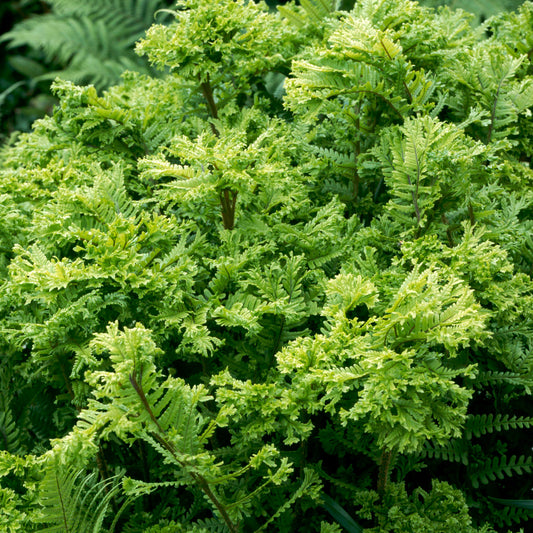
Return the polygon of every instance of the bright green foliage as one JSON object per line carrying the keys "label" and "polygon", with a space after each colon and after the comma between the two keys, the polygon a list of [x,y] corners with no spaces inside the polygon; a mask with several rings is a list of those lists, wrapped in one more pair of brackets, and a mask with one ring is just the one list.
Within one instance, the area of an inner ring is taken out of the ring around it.
{"label": "bright green foliage", "polygon": [[36,123],[32,133],[21,135],[0,152],[0,350],[0,497],[3,503],[0,523],[11,531],[39,531],[40,527],[135,533],[280,531],[287,532],[391,531],[490,532],[524,524],[531,511],[499,502],[529,498],[530,482],[533,372],[533,221],[531,19],[533,3],[487,21],[488,34],[471,26],[471,15],[446,9],[436,11],[407,0],[362,0],[348,13],[323,0],[310,0],[274,12],[250,2],[189,0],[167,12],[174,22],[152,27],[137,48],[165,72],[159,79],[131,72],[105,93],[59,81],[53,86],[61,102],[52,116]]}
{"label": "bright green foliage", "polygon": [[[231,73],[234,78],[247,86],[252,76],[274,70],[281,64],[291,58],[283,49],[283,40],[288,41],[289,29],[286,24],[269,16],[263,6],[222,0],[217,10],[199,0],[187,0],[179,5],[178,10],[173,12],[177,20],[168,26],[154,25],[148,31],[145,39],[140,41],[137,48],[142,54],[147,54],[151,62],[161,68],[168,67],[172,70],[177,70],[185,77],[202,82],[210,81],[217,84]],[[261,54],[257,54],[255,46],[261,43]]]}
{"label": "bright green foliage", "polygon": [[446,533],[452,531],[467,533],[475,531],[486,533],[491,533],[495,530],[487,526],[479,529],[473,528],[468,513],[468,508],[460,492],[444,482],[434,481],[430,492],[419,488],[414,491],[412,495],[408,495],[403,484],[390,484],[381,501],[379,495],[374,491],[359,492],[355,497],[357,504],[361,506],[360,514],[369,516],[376,515],[379,523],[379,527],[364,530],[370,533],[378,533],[396,531],[426,531],[434,533]]}

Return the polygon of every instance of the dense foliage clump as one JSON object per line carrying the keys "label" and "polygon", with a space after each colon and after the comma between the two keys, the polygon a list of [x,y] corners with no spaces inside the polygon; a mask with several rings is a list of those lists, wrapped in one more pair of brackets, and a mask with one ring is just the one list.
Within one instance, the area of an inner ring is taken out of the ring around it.
{"label": "dense foliage clump", "polygon": [[165,74],[157,78],[131,73],[105,93],[59,81],[54,86],[61,103],[53,114],[3,148],[0,157],[0,323],[1,527],[6,531],[240,532],[265,531],[486,532],[520,528],[528,518],[533,458],[531,447],[533,364],[533,172],[531,168],[533,85],[533,3],[493,18],[477,29],[466,12],[426,8],[408,0],[362,0],[349,12],[335,11],[332,1],[309,0],[271,12],[259,4],[231,1],[184,0],[171,13],[176,22],[152,26],[136,49]]}

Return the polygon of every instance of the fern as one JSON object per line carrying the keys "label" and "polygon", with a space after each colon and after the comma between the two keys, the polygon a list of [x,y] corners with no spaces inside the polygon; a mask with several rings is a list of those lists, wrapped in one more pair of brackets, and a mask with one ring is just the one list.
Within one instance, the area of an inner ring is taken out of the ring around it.
{"label": "fern", "polygon": [[465,442],[459,439],[452,439],[443,445],[434,445],[431,443],[427,443],[421,453],[423,457],[435,458],[450,462],[459,462],[465,465],[469,465],[468,451],[468,447]]}
{"label": "fern", "polygon": [[[109,350],[116,374],[108,372],[94,372],[90,379],[94,383],[104,379],[111,387],[97,395],[97,400],[89,402],[89,408],[81,413],[78,429],[89,434],[95,426],[99,426],[105,439],[112,434],[127,441],[131,439],[131,434],[138,434],[161,456],[164,463],[175,467],[176,480],[169,483],[130,484],[129,493],[134,494],[142,490],[185,484],[194,483],[201,491],[230,531],[237,531],[235,522],[241,515],[240,506],[256,497],[269,485],[281,483],[291,471],[290,464],[283,458],[274,472],[269,470],[259,487],[230,505],[222,500],[215,487],[222,483],[229,483],[251,469],[256,471],[264,463],[272,467],[278,452],[271,446],[265,446],[252,456],[248,464],[232,472],[227,465],[217,461],[215,455],[206,449],[207,442],[212,437],[217,426],[224,426],[227,422],[228,410],[221,409],[216,417],[202,414],[200,406],[211,399],[203,386],[189,387],[181,379],[169,378],[159,385],[159,375],[154,369],[153,358],[159,351],[141,326],[119,333],[116,324],[109,327],[107,333],[99,335],[92,344],[98,350]],[[309,479],[298,492],[296,498],[316,490],[315,483]],[[112,389],[121,394],[120,402],[113,404],[104,402]],[[65,445],[70,446],[67,439]]]}
{"label": "fern", "polygon": [[8,408],[0,411],[0,443],[1,449],[12,453],[20,450],[20,438],[17,426],[11,412]]}
{"label": "fern", "polygon": [[93,2],[81,4],[75,1],[55,1],[50,1],[52,12],[47,14],[34,16],[16,25],[13,29],[2,36],[2,40],[9,41],[9,47],[28,46],[42,52],[47,63],[60,66],[39,77],[53,80],[57,76],[80,83],[91,83],[100,88],[116,83],[125,69],[149,73],[148,67],[133,54],[133,45],[150,25],[157,10],[169,4],[163,0],[114,0],[110,2]]}
{"label": "fern", "polygon": [[533,458],[524,456],[518,456],[513,455],[509,457],[505,456],[495,457],[486,461],[485,463],[476,465],[476,469],[471,472],[471,480],[474,488],[478,488],[480,484],[486,484],[497,479],[504,479],[505,476],[513,476],[514,474],[531,473],[533,466]]}
{"label": "fern", "polygon": [[498,498],[492,498],[490,499],[504,506],[497,506],[499,513],[500,511],[499,520],[499,524],[504,525],[511,526],[516,523],[527,520],[531,517],[531,500],[513,500]]}
{"label": "fern", "polygon": [[[60,80],[53,86],[60,103],[51,115],[0,151],[0,348],[2,356],[0,428],[5,435],[0,461],[0,530],[10,514],[19,530],[86,527],[135,533],[186,531],[336,531],[321,505],[321,484],[353,521],[337,516],[345,525],[362,524],[371,531],[484,532],[504,526],[494,494],[523,496],[529,490],[531,409],[533,329],[531,264],[532,148],[531,3],[474,28],[474,16],[445,8],[436,11],[408,0],[362,0],[343,13],[328,1],[310,0],[275,11],[253,2],[186,0],[163,12],[136,47],[162,74],[130,73],[106,92]],[[110,22],[118,48],[139,32],[155,2],[115,0],[106,6],[55,0],[53,13],[78,32],[78,47],[87,39],[104,49]],[[85,481],[85,470],[96,463],[102,480],[124,471],[120,489],[109,482]],[[107,482],[112,493],[114,516],[97,511]],[[116,7],[138,17],[121,30]],[[57,512],[57,481],[68,502]],[[521,525],[527,514],[512,511],[507,518]]]}
{"label": "fern", "polygon": [[[461,131],[456,128],[442,125],[437,120],[427,117],[423,120],[408,120],[400,130],[403,135],[399,140],[397,131],[386,132],[381,145],[376,148],[375,152],[381,163],[387,184],[390,188],[393,199],[388,206],[393,216],[401,218],[403,224],[414,224],[419,227],[426,224],[427,216],[426,212],[432,210],[434,204],[439,198],[445,185],[439,182],[446,174],[445,167],[446,163],[453,165],[447,172],[453,172],[452,168],[464,164],[465,159],[476,155],[476,148],[461,153]],[[438,153],[439,149],[443,155],[451,150],[457,159],[448,163]],[[428,154],[435,158],[434,162],[428,160]],[[440,166],[438,171],[436,165]]]}
{"label": "fern", "polygon": [[292,6],[279,5],[277,8],[282,15],[298,28],[302,28],[307,24],[319,24],[327,17],[331,15],[335,10],[336,4],[337,2],[333,0],[304,0],[300,2],[301,9],[296,9]]}
{"label": "fern", "polygon": [[524,428],[532,427],[533,419],[526,417],[519,417],[515,416],[498,414],[496,415],[488,414],[490,415],[471,415],[468,419],[465,426],[466,431],[466,435],[469,440],[472,436],[479,437],[487,433],[491,433],[494,431],[504,431],[509,429]]}
{"label": "fern", "polygon": [[102,530],[102,524],[112,499],[119,489],[118,481],[119,476],[98,482],[94,473],[86,474],[82,471],[69,469],[59,463],[51,462],[46,468],[44,477],[40,484],[40,494],[39,501],[42,506],[41,517],[34,522],[38,527],[37,531],[51,533],[68,533],[72,532],[96,533]]}

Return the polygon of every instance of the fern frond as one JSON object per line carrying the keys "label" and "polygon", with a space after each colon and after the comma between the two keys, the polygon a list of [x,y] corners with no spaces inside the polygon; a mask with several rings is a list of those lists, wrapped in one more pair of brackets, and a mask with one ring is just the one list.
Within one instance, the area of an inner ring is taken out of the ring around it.
{"label": "fern frond", "polygon": [[98,533],[101,529],[112,498],[116,495],[119,489],[118,481],[121,476],[118,475],[103,481],[97,482],[97,474],[93,473],[87,474],[83,471],[77,471],[61,465],[57,460],[47,466],[44,477],[40,484],[40,496],[39,501],[42,506],[42,516],[34,522],[41,527],[37,530],[41,533]]}
{"label": "fern frond", "polygon": [[533,516],[533,500],[520,500],[496,498],[491,498],[491,500],[500,504],[504,507],[495,506],[497,511],[497,522],[501,525],[505,524],[511,526],[515,522],[525,521]]}
{"label": "fern frond", "polygon": [[255,533],[263,531],[286,510],[290,508],[294,503],[298,499],[305,495],[313,499],[317,499],[321,490],[320,478],[316,472],[310,468],[304,468],[304,478],[300,486],[293,493],[273,514]]}
{"label": "fern frond", "polygon": [[58,76],[80,83],[90,82],[101,89],[119,80],[123,70],[130,70],[148,72],[147,64],[133,53],[133,45],[150,25],[157,10],[168,5],[166,0],[97,0],[90,2],[78,2],[71,0],[56,0],[51,2],[53,11],[47,14],[32,17],[18,24],[9,32],[2,36],[2,40],[8,40],[11,47],[28,46],[42,51],[47,62],[59,63],[63,67],[40,77],[52,79]]}
{"label": "fern frond", "polygon": [[[533,511],[519,507],[505,506],[501,508],[499,506],[495,515],[495,522],[501,526],[512,526],[515,524],[526,523],[531,519],[533,515]],[[522,528],[521,531],[525,531]]]}
{"label": "fern frond", "polygon": [[521,373],[506,371],[483,371],[478,373],[474,382],[474,386],[479,387],[489,384],[507,383],[517,387],[524,387],[528,388],[532,385],[530,376]]}
{"label": "fern frond", "polygon": [[127,192],[124,183],[123,168],[119,165],[115,165],[110,172],[100,174],[96,176],[94,185],[89,195],[79,195],[79,199],[94,211],[99,221],[112,222],[118,214],[126,218],[135,218],[137,213],[137,209]]}
{"label": "fern frond", "polygon": [[459,462],[465,465],[469,465],[468,454],[468,449],[467,445],[463,440],[457,439],[451,439],[446,443],[441,445],[428,442],[426,442],[421,452],[422,457],[440,459],[451,462]]}
{"label": "fern frond", "polygon": [[192,533],[229,533],[230,531],[226,524],[222,521],[215,518],[211,518],[209,519],[203,519],[196,522],[191,526],[188,526]]}
{"label": "fern frond", "polygon": [[304,9],[308,16],[311,21],[315,22],[319,22],[329,15],[334,11],[336,2],[335,0],[301,0],[300,4]]}
{"label": "fern frond", "polygon": [[349,172],[351,176],[357,167],[357,163],[355,162],[353,154],[347,154],[331,148],[312,146],[312,150],[316,152],[318,155],[331,161],[337,166],[335,167],[341,169],[345,172]]}
{"label": "fern frond", "polygon": [[309,24],[317,24],[321,22],[335,11],[336,7],[336,0],[301,0],[300,4],[301,8],[293,5],[289,6],[285,5],[281,5],[277,6],[278,11],[297,28],[301,28]]}
{"label": "fern frond", "polygon": [[525,428],[529,428],[533,426],[533,417],[526,417],[504,414],[485,414],[481,415],[468,415],[465,425],[466,436],[469,440],[473,436],[477,437],[496,431],[502,431],[510,429]]}
{"label": "fern frond", "polygon": [[508,458],[507,456],[495,457],[475,466],[470,473],[470,478],[474,488],[478,488],[480,484],[486,484],[497,479],[504,479],[505,475],[511,477],[516,474],[529,473],[533,472],[533,457],[519,456],[513,455]]}
{"label": "fern frond", "polygon": [[20,451],[20,437],[17,425],[12,414],[10,409],[7,406],[0,410],[0,450],[5,450],[11,453],[16,453]]}

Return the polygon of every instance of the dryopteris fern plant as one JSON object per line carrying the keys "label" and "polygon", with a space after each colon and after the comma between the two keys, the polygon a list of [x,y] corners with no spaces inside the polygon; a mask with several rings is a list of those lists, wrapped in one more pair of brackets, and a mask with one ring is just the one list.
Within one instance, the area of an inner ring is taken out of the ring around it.
{"label": "dryopteris fern plant", "polygon": [[[166,73],[158,78],[131,73],[104,94],[63,81],[54,84],[61,103],[53,113],[0,152],[0,242],[1,422],[5,435],[0,456],[1,496],[6,502],[1,519],[17,531],[35,531],[43,524],[57,525],[57,518],[43,500],[48,478],[69,482],[71,474],[82,471],[110,489],[110,514],[100,513],[101,529],[137,533],[230,531],[337,532],[343,523],[371,532],[447,531],[488,532],[524,523],[530,511],[524,507],[502,513],[498,499],[527,500],[530,492],[533,327],[531,147],[532,138],[531,3],[487,21],[488,34],[471,26],[471,15],[446,9],[435,11],[406,0],[363,0],[346,13],[317,0],[273,12],[251,2],[187,0],[170,11],[174,23],[153,26],[137,48]],[[118,473],[122,482],[109,485]]]}

